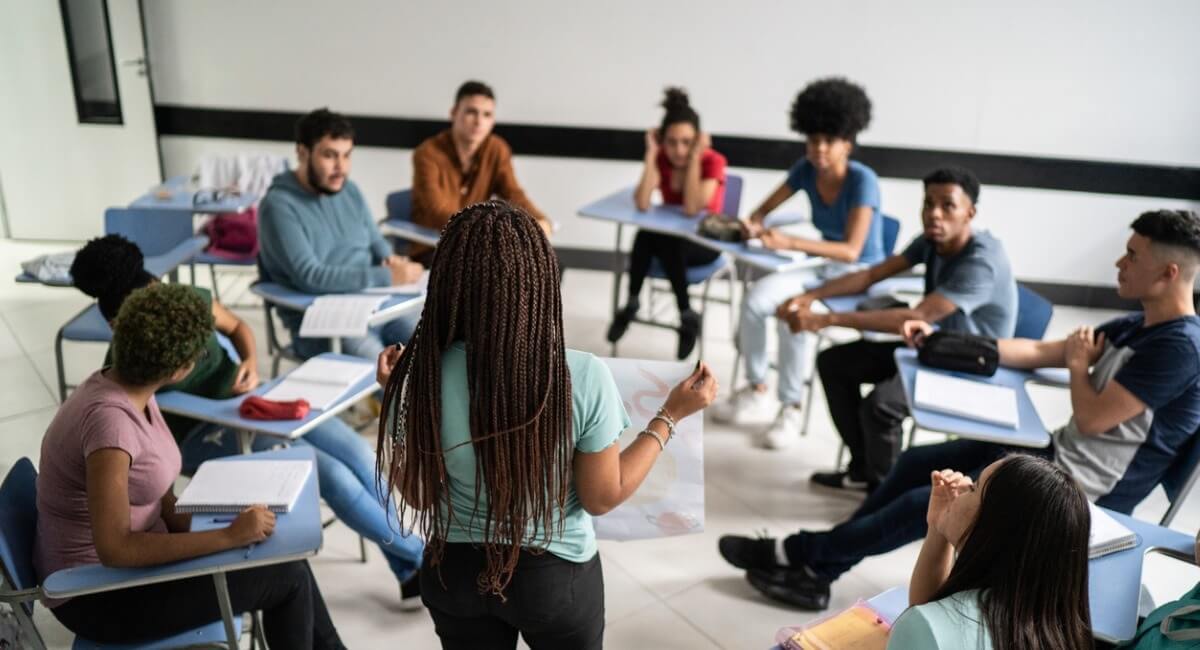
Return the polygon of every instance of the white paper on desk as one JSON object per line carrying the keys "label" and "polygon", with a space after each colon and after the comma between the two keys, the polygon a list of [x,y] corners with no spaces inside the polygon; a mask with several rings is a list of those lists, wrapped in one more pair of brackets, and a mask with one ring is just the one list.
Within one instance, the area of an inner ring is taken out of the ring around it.
{"label": "white paper on desk", "polygon": [[353,386],[375,372],[375,365],[368,360],[354,361],[317,358],[310,359],[293,371],[263,396],[265,399],[281,401],[306,400],[313,409],[324,410],[331,406]]}
{"label": "white paper on desk", "polygon": [[386,299],[386,296],[352,294],[320,296],[305,310],[299,333],[303,337],[319,338],[342,337],[361,337],[367,335],[369,318]]}
{"label": "white paper on desk", "polygon": [[393,285],[385,287],[373,287],[365,289],[363,293],[372,294],[410,294],[414,293],[419,294],[425,294],[427,290],[429,278],[429,271],[425,270],[416,282],[400,285]]}
{"label": "white paper on desk", "polygon": [[1105,512],[1089,502],[1091,518],[1089,546],[1089,560],[1105,555],[1137,546],[1137,535]]}
{"label": "white paper on desk", "polygon": [[265,504],[271,512],[286,513],[291,511],[313,467],[312,460],[212,460],[202,463],[175,504],[175,511],[182,513],[235,513],[255,504]]}
{"label": "white paper on desk", "polygon": [[919,369],[916,374],[914,393],[915,407],[1016,429],[1019,421],[1016,392],[1010,387],[982,382]]}
{"label": "white paper on desk", "polygon": [[[668,444],[639,488],[626,502],[607,514],[594,519],[595,532],[600,539],[627,540],[665,537],[703,532],[705,522],[703,452],[703,417],[697,414],[678,422],[675,436]],[[624,447],[633,442],[665,400],[671,388],[693,372],[693,366],[687,363],[611,358],[604,358],[604,362],[612,373],[633,426],[622,434],[619,444]]]}

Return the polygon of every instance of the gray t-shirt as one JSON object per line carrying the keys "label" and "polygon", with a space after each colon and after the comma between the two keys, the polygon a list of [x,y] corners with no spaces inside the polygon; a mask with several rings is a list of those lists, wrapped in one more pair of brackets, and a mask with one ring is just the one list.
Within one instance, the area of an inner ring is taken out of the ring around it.
{"label": "gray t-shirt", "polygon": [[978,231],[958,254],[947,258],[938,255],[934,246],[922,236],[915,237],[902,254],[911,265],[925,264],[925,294],[939,293],[954,304],[958,309],[938,322],[940,328],[996,338],[1008,338],[1013,337],[1017,318],[1017,289],[1007,255],[1000,241],[986,231]]}

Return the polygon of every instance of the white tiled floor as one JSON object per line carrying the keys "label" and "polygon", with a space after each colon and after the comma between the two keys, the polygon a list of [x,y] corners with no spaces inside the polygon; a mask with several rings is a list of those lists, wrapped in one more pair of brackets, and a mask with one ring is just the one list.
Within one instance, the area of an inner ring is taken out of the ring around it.
{"label": "white tiled floor", "polygon": [[[836,438],[820,395],[816,397],[809,436],[787,452],[769,452],[756,448],[748,431],[706,425],[707,529],[703,534],[651,541],[600,544],[606,582],[607,644],[609,648],[761,648],[769,646],[777,628],[813,617],[764,601],[716,553],[716,539],[726,533],[748,534],[764,529],[777,536],[801,527],[826,527],[848,516],[856,501],[810,490],[807,478],[812,471],[832,467],[837,449]],[[53,341],[58,326],[88,303],[75,291],[14,284],[11,279],[17,260],[68,247],[0,241],[0,259],[7,260],[8,276],[0,278],[0,410],[0,473],[20,456],[37,457],[42,433],[53,414],[56,401]],[[358,538],[342,525],[327,529],[324,549],[312,563],[332,615],[346,643],[353,648],[437,648],[431,622],[425,613],[402,613],[397,610],[397,588],[377,548],[370,548],[368,564],[357,562]],[[563,284],[568,344],[607,356],[603,337],[610,311],[610,274],[569,270]],[[917,550],[917,544],[862,562],[833,586],[833,609],[907,582]],[[722,382],[728,383],[733,359],[726,307],[713,306],[707,320],[706,351]],[[676,346],[673,332],[634,326],[621,345],[622,355],[667,359]],[[1181,579],[1177,568],[1166,562],[1150,568],[1151,590],[1159,598],[1179,593],[1196,582],[1195,572]],[[69,343],[66,347],[68,377],[76,382],[102,359],[102,346]],[[1108,314],[1072,308],[1058,308],[1049,334],[1061,335],[1077,324],[1101,322]],[[1044,419],[1051,427],[1063,422],[1069,407],[1062,392],[1044,389],[1034,395]],[[69,647],[70,635],[41,607],[37,619],[51,647]],[[1200,507],[1194,499],[1175,522],[1177,529],[1194,532],[1200,520]],[[1165,508],[1165,499],[1158,491],[1138,511],[1145,519],[1156,520]],[[250,304],[237,310],[262,336],[261,310]],[[221,283],[228,302],[248,302],[247,295],[224,284],[245,285],[234,278]],[[925,433],[917,442],[935,442],[939,437]]]}

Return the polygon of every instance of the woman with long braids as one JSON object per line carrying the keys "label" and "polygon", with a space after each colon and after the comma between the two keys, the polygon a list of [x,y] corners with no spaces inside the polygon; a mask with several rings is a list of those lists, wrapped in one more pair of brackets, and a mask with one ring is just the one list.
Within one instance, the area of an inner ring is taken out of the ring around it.
{"label": "woman with long braids", "polygon": [[1046,459],[1028,455],[1011,455],[996,461],[983,470],[976,485],[964,474],[950,470],[934,471],[927,516],[928,528],[909,587],[911,608],[898,619],[891,633],[888,650],[989,650],[993,648],[1020,650],[1080,650],[1092,647],[1088,593],[1089,508],[1082,489],[1065,469]]}
{"label": "woman with long braids", "polygon": [[614,443],[630,423],[610,372],[593,355],[564,348],[558,262],[548,241],[532,216],[501,201],[472,204],[449,220],[434,254],[424,312],[408,347],[387,349],[379,358],[379,379],[386,388],[378,442],[380,480],[401,493],[400,521],[414,516],[427,541],[420,585],[443,648],[516,648],[518,632],[531,648],[601,648],[604,627],[603,580],[591,518],[617,507],[637,489],[669,441],[676,423],[710,405],[719,386],[706,363],[672,390],[658,414],[623,452]]}

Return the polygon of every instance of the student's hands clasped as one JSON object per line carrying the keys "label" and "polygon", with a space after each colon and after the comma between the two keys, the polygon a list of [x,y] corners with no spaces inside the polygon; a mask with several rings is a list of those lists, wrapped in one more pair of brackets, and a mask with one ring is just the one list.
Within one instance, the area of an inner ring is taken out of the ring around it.
{"label": "student's hands clasped", "polygon": [[959,541],[954,531],[948,531],[945,526],[946,520],[945,516],[950,509],[952,503],[963,494],[972,490],[975,483],[970,477],[956,471],[948,469],[931,472],[932,490],[930,496],[927,513],[927,523],[930,531],[942,534],[950,543],[955,544]]}
{"label": "student's hands clasped", "polygon": [[226,530],[234,546],[244,546],[263,541],[273,533],[276,523],[276,516],[263,505],[256,505],[245,509],[238,515]]}
{"label": "student's hands clasped", "polygon": [[670,392],[663,406],[673,419],[679,421],[706,408],[714,401],[719,389],[719,384],[709,365],[701,361],[699,367],[688,377],[675,386]]}
{"label": "student's hands clasped", "polygon": [[395,255],[391,255],[383,261],[382,265],[388,268],[391,273],[391,281],[393,285],[402,285],[414,283],[419,280],[424,270],[421,264],[412,261],[407,257]]}
{"label": "student's hands clasped", "polygon": [[1086,372],[1099,358],[1104,348],[1104,333],[1096,335],[1092,327],[1085,326],[1079,328],[1065,339],[1065,355],[1067,368],[1071,370]]}
{"label": "student's hands clasped", "polygon": [[757,235],[761,241],[764,248],[771,250],[789,250],[792,248],[791,237],[783,233],[776,229],[764,229],[760,228],[760,234]]}

